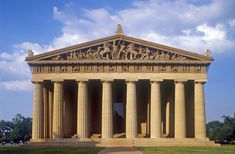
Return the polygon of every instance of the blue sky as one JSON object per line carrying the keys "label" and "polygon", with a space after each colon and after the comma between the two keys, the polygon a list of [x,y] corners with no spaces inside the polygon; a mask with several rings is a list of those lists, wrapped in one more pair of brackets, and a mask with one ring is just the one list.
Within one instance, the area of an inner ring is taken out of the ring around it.
{"label": "blue sky", "polygon": [[37,54],[83,42],[108,36],[113,35],[115,28],[118,23],[122,24],[125,34],[131,36],[185,49],[203,54],[208,47],[212,51],[212,55],[215,60],[209,68],[208,77],[208,82],[205,86],[206,94],[206,101],[207,121],[218,119],[223,115],[232,115],[235,111],[235,103],[234,99],[235,91],[235,18],[235,0],[190,0],[135,0],[131,1],[121,0],[116,1],[104,0],[45,0],[36,1],[28,0],[14,1],[16,0],[1,0],[0,3],[0,119],[11,119],[15,114],[20,113],[26,116],[31,116],[32,110],[32,85],[30,81],[31,77],[30,70],[24,60],[28,49],[32,49]]}

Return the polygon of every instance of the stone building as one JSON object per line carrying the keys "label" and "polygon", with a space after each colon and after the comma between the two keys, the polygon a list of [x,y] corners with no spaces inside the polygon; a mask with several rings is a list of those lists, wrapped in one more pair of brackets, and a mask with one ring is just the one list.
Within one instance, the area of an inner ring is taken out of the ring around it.
{"label": "stone building", "polygon": [[118,25],[115,35],[108,37],[36,55],[30,50],[26,60],[30,67],[32,72],[32,81],[34,85],[32,137],[31,143],[44,144],[60,144],[71,143],[71,145],[88,146],[138,146],[179,145],[214,145],[214,143],[209,141],[206,136],[206,127],[204,85],[207,81],[207,70],[212,61],[209,50],[203,55],[131,37],[124,35],[121,26]]}

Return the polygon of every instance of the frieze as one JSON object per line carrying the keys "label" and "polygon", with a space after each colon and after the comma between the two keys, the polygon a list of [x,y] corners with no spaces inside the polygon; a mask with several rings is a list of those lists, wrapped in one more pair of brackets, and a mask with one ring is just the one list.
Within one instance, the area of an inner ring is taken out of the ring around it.
{"label": "frieze", "polygon": [[78,61],[87,60],[148,60],[169,61],[183,61],[192,60],[194,59],[185,56],[170,52],[158,49],[153,48],[146,46],[125,41],[121,40],[116,40],[114,41],[108,42],[98,45],[92,47],[88,47],[83,49],[76,49],[60,55],[56,55],[46,60],[60,61],[62,60],[73,61],[80,60]]}
{"label": "frieze", "polygon": [[40,73],[206,73],[206,66],[200,66],[186,65],[188,66],[180,65],[175,66],[169,65],[71,65],[64,65],[57,65],[53,66],[47,65],[49,66],[33,66],[32,68],[32,72],[33,74]]}

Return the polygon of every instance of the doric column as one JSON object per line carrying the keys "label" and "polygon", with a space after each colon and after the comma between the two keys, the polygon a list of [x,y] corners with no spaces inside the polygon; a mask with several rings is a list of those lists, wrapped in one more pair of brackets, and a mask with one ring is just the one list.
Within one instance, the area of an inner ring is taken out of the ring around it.
{"label": "doric column", "polygon": [[52,128],[53,124],[53,85],[50,85],[48,93],[48,97],[49,107],[49,138],[50,138],[54,137],[52,136],[53,132],[52,134],[53,130],[53,126]]}
{"label": "doric column", "polygon": [[34,82],[34,88],[33,109],[33,113],[32,130],[32,139],[38,139],[43,138],[44,134],[43,133],[43,118],[44,120],[43,113],[43,91],[42,82]]}
{"label": "doric column", "polygon": [[162,133],[161,126],[161,94],[160,85],[160,81],[152,81],[151,84],[151,118],[150,116],[151,121],[150,128],[151,126],[150,135],[151,133],[151,138],[161,138],[161,131]]}
{"label": "doric column", "polygon": [[165,108],[166,106],[166,113],[165,118],[166,116],[165,120],[166,118],[166,125],[165,123],[166,127],[165,125],[166,129],[166,132],[165,130],[166,136],[169,136],[170,128],[170,102],[171,101],[167,100],[166,104]]}
{"label": "doric column", "polygon": [[137,137],[137,110],[136,93],[136,85],[135,81],[127,81],[127,87],[126,104],[126,138],[128,138],[132,139]]}
{"label": "doric column", "polygon": [[112,86],[111,81],[102,81],[102,138],[112,138],[113,136],[113,113],[112,90]]}
{"label": "doric column", "polygon": [[77,133],[78,137],[83,138],[88,138],[89,133],[88,130],[88,104],[87,87],[87,81],[78,81],[78,89],[77,106]]}
{"label": "doric column", "polygon": [[185,102],[185,91],[184,82],[182,81],[176,81],[175,84],[175,138],[185,138],[186,136],[186,125]]}
{"label": "doric column", "polygon": [[53,106],[53,138],[63,138],[63,88],[62,81],[58,81],[54,82],[54,97],[53,101],[54,99]]}
{"label": "doric column", "polygon": [[195,90],[194,98],[195,110],[195,116],[194,114],[195,120],[195,138],[206,138],[206,122],[205,109],[205,105],[204,88],[204,82],[195,82],[194,86]]}
{"label": "doric column", "polygon": [[43,95],[44,109],[44,138],[48,138],[49,137],[48,134],[48,121],[49,123],[48,117],[49,119],[48,112],[49,112],[48,107],[49,109],[48,104],[48,88],[46,83],[44,81],[43,88]]}

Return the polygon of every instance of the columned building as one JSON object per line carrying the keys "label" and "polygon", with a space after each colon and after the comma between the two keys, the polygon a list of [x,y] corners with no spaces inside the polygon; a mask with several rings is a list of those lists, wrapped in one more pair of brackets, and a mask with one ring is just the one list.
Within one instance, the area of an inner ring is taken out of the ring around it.
{"label": "columned building", "polygon": [[203,55],[131,37],[124,35],[121,26],[118,25],[115,35],[108,37],[36,55],[30,50],[26,59],[32,71],[32,80],[34,87],[33,110],[32,143],[48,144],[48,142],[56,142],[61,144],[67,142],[73,144],[101,146],[146,146],[169,145],[215,145],[206,138],[206,122],[204,85],[207,81],[207,71],[209,66],[212,61],[209,50]]}

